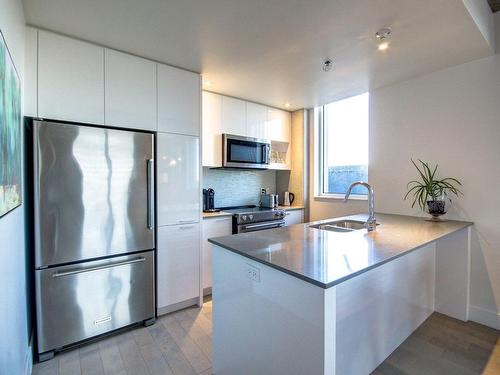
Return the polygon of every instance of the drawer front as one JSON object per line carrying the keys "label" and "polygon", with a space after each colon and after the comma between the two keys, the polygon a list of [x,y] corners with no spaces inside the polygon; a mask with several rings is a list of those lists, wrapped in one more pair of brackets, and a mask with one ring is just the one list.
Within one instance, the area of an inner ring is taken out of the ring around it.
{"label": "drawer front", "polygon": [[59,348],[124,326],[154,317],[154,251],[132,255],[36,271],[37,322],[38,326],[38,349],[39,353]]}

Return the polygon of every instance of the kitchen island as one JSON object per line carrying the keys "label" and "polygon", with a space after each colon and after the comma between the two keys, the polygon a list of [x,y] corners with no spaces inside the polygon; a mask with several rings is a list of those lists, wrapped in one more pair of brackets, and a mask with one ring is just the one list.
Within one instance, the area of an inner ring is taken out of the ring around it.
{"label": "kitchen island", "polygon": [[[365,229],[342,233],[312,228],[311,223],[264,231],[209,239],[214,246],[213,259],[213,313],[214,371],[217,375],[230,374],[369,374],[423,322],[435,311],[463,320],[468,320],[471,223],[455,221],[431,222],[415,217],[387,214],[377,214],[378,226],[376,231],[368,233]],[[346,219],[365,220],[367,215],[354,215]]]}

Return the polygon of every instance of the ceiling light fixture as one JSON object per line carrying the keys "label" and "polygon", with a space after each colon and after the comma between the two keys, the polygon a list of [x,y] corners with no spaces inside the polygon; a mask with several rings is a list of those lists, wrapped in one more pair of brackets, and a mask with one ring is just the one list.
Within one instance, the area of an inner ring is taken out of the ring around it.
{"label": "ceiling light fixture", "polygon": [[383,42],[378,45],[378,50],[380,51],[384,51],[388,49],[389,45],[389,43],[387,42]]}
{"label": "ceiling light fixture", "polygon": [[212,84],[212,82],[208,80],[206,81],[203,82],[203,83],[205,87],[210,87]]}
{"label": "ceiling light fixture", "polygon": [[380,42],[378,46],[378,50],[380,51],[384,51],[388,49],[389,48],[389,44],[388,40],[392,33],[392,29],[390,28],[382,28],[375,33],[375,36]]}
{"label": "ceiling light fixture", "polygon": [[287,102],[284,104],[285,108],[289,108],[290,107],[290,103],[288,102]]}
{"label": "ceiling light fixture", "polygon": [[330,71],[334,68],[333,61],[329,59],[326,59],[323,63],[322,69],[326,72]]}

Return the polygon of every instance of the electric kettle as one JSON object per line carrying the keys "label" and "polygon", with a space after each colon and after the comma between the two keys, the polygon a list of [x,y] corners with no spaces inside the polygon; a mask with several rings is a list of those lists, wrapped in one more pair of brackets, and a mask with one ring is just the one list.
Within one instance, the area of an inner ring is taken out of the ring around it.
{"label": "electric kettle", "polygon": [[295,198],[295,196],[293,193],[286,191],[280,195],[280,204],[284,206],[291,206]]}

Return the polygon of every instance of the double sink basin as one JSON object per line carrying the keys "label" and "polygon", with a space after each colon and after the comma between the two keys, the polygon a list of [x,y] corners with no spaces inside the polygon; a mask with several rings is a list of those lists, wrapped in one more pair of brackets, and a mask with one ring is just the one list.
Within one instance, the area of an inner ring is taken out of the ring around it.
{"label": "double sink basin", "polygon": [[366,225],[364,221],[351,220],[345,219],[347,220],[339,220],[317,224],[310,225],[311,228],[336,232],[350,232],[366,228]]}

